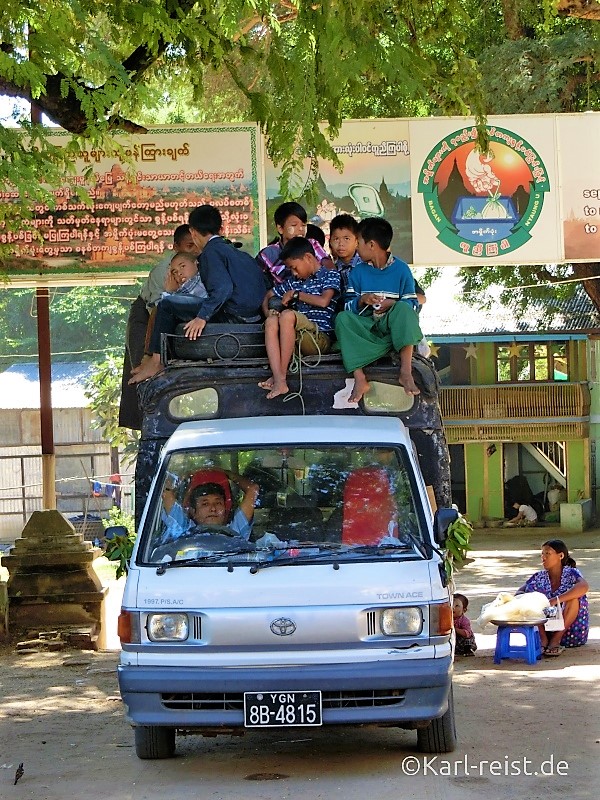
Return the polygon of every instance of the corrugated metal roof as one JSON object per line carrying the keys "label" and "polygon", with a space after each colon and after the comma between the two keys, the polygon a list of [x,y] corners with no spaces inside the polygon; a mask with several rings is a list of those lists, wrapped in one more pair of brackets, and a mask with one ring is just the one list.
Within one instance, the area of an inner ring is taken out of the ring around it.
{"label": "corrugated metal roof", "polygon": [[525,311],[520,310],[516,303],[502,304],[498,301],[489,309],[482,309],[462,298],[456,276],[442,275],[427,291],[427,301],[422,311],[420,322],[425,335],[429,337],[443,336],[488,335],[507,333],[522,334],[596,332],[600,329],[600,314],[589,298],[583,287],[578,286],[572,298],[564,300],[558,298],[531,303]]}
{"label": "corrugated metal roof", "polygon": [[[40,397],[38,363],[33,363],[13,365],[0,374],[0,409],[35,409],[40,407]],[[93,373],[94,365],[86,362],[79,362],[67,363],[58,362],[53,364],[51,369],[52,377],[52,406],[57,409],[64,408],[79,408],[86,407],[89,403],[84,393],[85,380]]]}

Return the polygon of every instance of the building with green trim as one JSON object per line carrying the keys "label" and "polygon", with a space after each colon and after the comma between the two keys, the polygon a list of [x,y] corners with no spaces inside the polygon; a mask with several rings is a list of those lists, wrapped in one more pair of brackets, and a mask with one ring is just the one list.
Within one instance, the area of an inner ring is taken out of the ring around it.
{"label": "building with green trim", "polygon": [[572,299],[530,306],[525,314],[494,299],[489,310],[478,309],[464,299],[451,301],[447,280],[443,277],[429,288],[420,320],[441,378],[441,405],[450,449],[454,500],[473,522],[496,521],[513,514],[512,502],[531,502],[547,508],[547,492],[559,486],[561,498],[572,505],[590,498],[595,509],[600,485],[595,453],[600,434],[600,392],[598,388],[600,316],[581,287]]}

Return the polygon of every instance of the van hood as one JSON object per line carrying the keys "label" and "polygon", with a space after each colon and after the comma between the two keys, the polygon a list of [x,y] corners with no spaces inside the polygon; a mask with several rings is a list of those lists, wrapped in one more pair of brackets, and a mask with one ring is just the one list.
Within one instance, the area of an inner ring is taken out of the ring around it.
{"label": "van hood", "polygon": [[447,590],[441,586],[437,565],[424,560],[397,562],[367,562],[348,564],[340,563],[337,570],[330,564],[298,564],[264,568],[253,574],[248,566],[235,567],[229,573],[226,566],[211,567],[190,566],[167,569],[162,575],[157,575],[156,567],[135,567],[128,580],[123,601],[123,607],[143,610],[196,610],[290,606],[354,605],[371,606],[428,602],[432,599],[447,599]]}

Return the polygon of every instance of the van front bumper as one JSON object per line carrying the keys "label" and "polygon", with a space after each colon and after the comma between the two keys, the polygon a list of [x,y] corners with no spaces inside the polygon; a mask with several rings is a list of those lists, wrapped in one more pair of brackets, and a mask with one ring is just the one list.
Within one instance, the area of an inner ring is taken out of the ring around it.
{"label": "van front bumper", "polygon": [[293,667],[226,668],[134,666],[122,665],[118,666],[118,679],[122,698],[128,708],[128,717],[133,724],[187,729],[221,727],[244,728],[243,692],[282,692],[318,690],[322,692],[323,707],[322,712],[323,724],[399,724],[430,720],[442,716],[447,708],[453,666],[451,656],[436,659],[403,661],[394,663],[373,661],[355,664],[335,664]]}

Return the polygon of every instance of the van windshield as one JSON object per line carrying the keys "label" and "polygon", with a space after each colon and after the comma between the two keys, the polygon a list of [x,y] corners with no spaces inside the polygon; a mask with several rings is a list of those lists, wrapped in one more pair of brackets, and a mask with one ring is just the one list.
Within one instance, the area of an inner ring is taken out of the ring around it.
{"label": "van windshield", "polygon": [[404,448],[331,445],[310,445],[245,449],[191,449],[172,453],[165,465],[154,496],[154,504],[138,556],[145,563],[165,564],[176,561],[205,564],[282,563],[312,560],[421,557],[425,540],[415,500],[416,489],[411,467]]}

